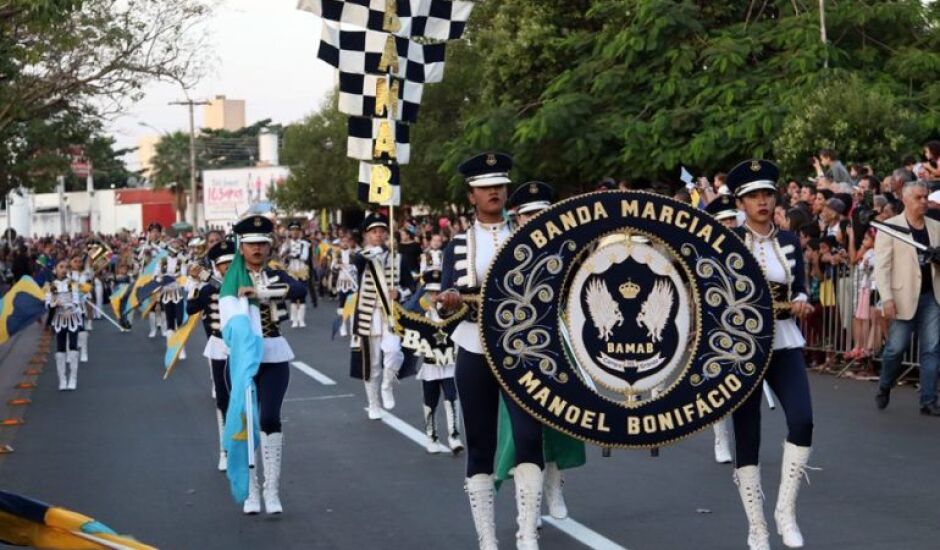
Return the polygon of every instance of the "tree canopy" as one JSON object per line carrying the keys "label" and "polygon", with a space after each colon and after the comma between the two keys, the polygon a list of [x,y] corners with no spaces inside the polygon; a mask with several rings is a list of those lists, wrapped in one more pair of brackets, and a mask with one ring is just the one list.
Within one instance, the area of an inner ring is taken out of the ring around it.
{"label": "tree canopy", "polygon": [[0,0],[0,150],[0,186],[6,189],[12,186],[43,187],[63,173],[71,146],[83,146],[86,150],[101,149],[101,124],[108,116],[119,112],[130,102],[140,98],[145,84],[154,80],[175,82],[185,87],[192,85],[202,73],[205,56],[202,33],[193,32],[209,13],[204,0],[18,0]]}
{"label": "tree canopy", "polygon": [[[801,177],[813,172],[805,160],[820,147],[835,147],[844,159],[868,162],[883,173],[896,166],[904,155],[916,153],[925,139],[938,137],[940,115],[940,5],[912,0],[832,0],[825,2],[826,42],[822,41],[819,2],[803,0],[489,0],[476,6],[465,39],[449,46],[445,82],[427,87],[418,123],[412,131],[412,163],[402,170],[404,200],[438,206],[462,195],[456,165],[471,152],[494,148],[512,153],[516,161],[515,180],[540,179],[554,184],[563,195],[590,189],[604,176],[676,182],[682,164],[701,176],[724,171],[745,158],[764,157],[780,161],[786,176]],[[343,158],[343,146],[326,153],[314,139],[284,158],[296,169],[288,190],[304,207],[338,205],[354,195],[356,162]],[[320,113],[289,129],[332,143],[345,139],[345,125],[339,125],[334,100],[329,100]]]}

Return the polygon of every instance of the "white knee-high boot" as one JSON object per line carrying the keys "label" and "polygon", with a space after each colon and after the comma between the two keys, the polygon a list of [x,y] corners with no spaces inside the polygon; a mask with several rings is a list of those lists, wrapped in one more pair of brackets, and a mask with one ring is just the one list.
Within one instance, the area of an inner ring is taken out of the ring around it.
{"label": "white knee-high boot", "polygon": [[267,514],[280,514],[283,510],[279,497],[279,481],[281,473],[283,434],[279,433],[266,434],[262,432],[261,437],[262,456],[264,472],[263,498]]}
{"label": "white knee-high boot", "polygon": [[297,319],[298,327],[302,328],[306,327],[305,319],[305,315],[306,303],[297,304]]}
{"label": "white knee-high boot", "polygon": [[425,432],[427,437],[426,446],[426,451],[430,454],[436,454],[440,453],[439,439],[437,432],[435,413],[435,409],[424,405],[423,408],[425,423]]}
{"label": "white knee-high boot", "polygon": [[69,373],[67,387],[68,390],[77,390],[77,382],[79,363],[79,351],[68,351]]}
{"label": "white knee-high boot", "polygon": [[737,485],[749,526],[747,539],[749,550],[770,550],[769,535],[763,507],[763,493],[761,487],[760,470],[758,466],[745,466],[735,470],[734,479]]}
{"label": "white knee-high boot", "polygon": [[480,550],[497,550],[498,545],[495,528],[495,516],[494,503],[495,493],[494,476],[490,474],[478,474],[466,479],[465,488],[470,502],[471,510]]}
{"label": "white knee-high boot", "polygon": [[369,420],[380,420],[382,416],[382,409],[379,396],[379,390],[381,382],[377,369],[373,368],[371,379],[364,381],[367,399],[368,413]]}
{"label": "white knee-high boot", "polygon": [[445,399],[444,404],[447,424],[448,436],[448,445],[454,455],[457,455],[463,451],[464,447],[460,438],[459,423],[459,415],[456,401],[450,401]]}
{"label": "white knee-high boot", "polygon": [[223,472],[227,471],[227,453],[224,447],[224,416],[222,411],[216,409],[216,414],[219,437],[219,448],[218,471]]}
{"label": "white knee-high boot", "polygon": [[103,290],[104,292],[103,283],[99,280],[95,278],[94,287],[95,298],[95,302],[97,309],[94,314],[95,319],[101,319],[102,317],[101,311],[103,310]]}
{"label": "white knee-high boot", "polygon": [[81,362],[88,362],[88,331],[80,331],[78,334],[78,345],[80,352],[80,358]]}
{"label": "white knee-high boot", "polygon": [[550,515],[556,519],[564,519],[568,517],[568,512],[564,498],[563,491],[563,487],[564,481],[562,473],[556,462],[547,462],[544,474],[544,498]]}
{"label": "white knee-high boot", "polygon": [[261,511],[260,489],[258,483],[257,466],[249,470],[249,491],[248,496],[243,504],[243,512],[250,515],[257,514]]}
{"label": "white knee-high boot", "polygon": [[727,464],[733,462],[731,446],[732,438],[730,427],[730,418],[726,418],[713,424],[714,436],[714,453],[716,462],[722,464]]}
{"label": "white knee-high boot", "polygon": [[513,475],[514,479],[517,511],[517,518],[518,530],[516,534],[516,545],[518,550],[538,550],[538,537],[537,524],[540,516],[543,480],[543,472],[536,464],[524,463],[516,466]]}
{"label": "white knee-high boot", "polygon": [[342,319],[343,313],[343,308],[337,309],[337,314],[340,318],[339,333],[338,331],[339,336],[344,337],[348,335],[347,324],[347,320]]}
{"label": "white knee-high boot", "polygon": [[150,331],[147,338],[155,338],[157,331],[157,322],[156,313],[152,312],[148,313],[148,318],[150,329]]}
{"label": "white knee-high boot", "polygon": [[216,398],[216,389],[214,380],[214,376],[212,366],[212,359],[207,359],[208,363],[211,395],[211,399],[214,401]]}
{"label": "white knee-high boot", "polygon": [[289,319],[291,324],[291,328],[298,328],[297,315],[297,304],[293,303],[289,303]]}
{"label": "white knee-high boot", "polygon": [[67,352],[57,352],[55,356],[57,373],[59,382],[59,391],[63,391],[68,389],[68,377],[66,361],[67,361]]}
{"label": "white knee-high boot", "polygon": [[802,478],[805,474],[811,451],[811,447],[801,447],[785,441],[783,454],[781,480],[774,516],[778,533],[782,538],[785,546],[792,548],[801,548],[804,544],[804,540],[796,520],[796,503]]}

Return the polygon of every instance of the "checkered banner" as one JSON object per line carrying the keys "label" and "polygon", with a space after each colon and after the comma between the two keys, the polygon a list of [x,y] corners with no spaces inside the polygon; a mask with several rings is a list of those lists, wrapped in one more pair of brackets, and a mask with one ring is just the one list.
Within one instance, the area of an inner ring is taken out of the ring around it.
{"label": "checkered banner", "polygon": [[398,78],[420,84],[435,83],[443,81],[446,47],[445,43],[423,45],[413,41],[378,31],[364,30],[355,30],[333,23],[323,22],[318,57],[344,73],[361,74],[391,74]]}
{"label": "checkered banner", "polygon": [[400,172],[399,166],[395,164],[375,164],[368,162],[360,162],[358,194],[358,200],[365,203],[376,204],[382,206],[401,206]]}
{"label": "checkered banner", "polygon": [[367,75],[339,72],[339,99],[338,104],[340,112],[351,116],[385,118],[411,123],[416,123],[423,93],[423,85],[392,77],[389,85],[389,77],[377,75]]}
{"label": "checkered banner", "polygon": [[298,8],[315,14],[326,20],[373,31],[390,32],[402,38],[416,38],[420,37],[444,41],[462,38],[467,23],[475,2],[460,0],[299,0]]}
{"label": "checkered banner", "polygon": [[410,159],[410,128],[408,124],[400,123],[384,119],[357,117],[348,117],[348,137],[347,156],[358,160],[369,161],[384,159],[403,165],[408,163]]}

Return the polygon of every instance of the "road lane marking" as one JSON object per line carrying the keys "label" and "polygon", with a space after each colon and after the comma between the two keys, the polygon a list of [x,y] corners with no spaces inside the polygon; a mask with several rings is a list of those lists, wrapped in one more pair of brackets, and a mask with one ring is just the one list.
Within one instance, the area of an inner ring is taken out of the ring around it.
{"label": "road lane marking", "polygon": [[301,361],[293,361],[291,364],[303,373],[323,385],[330,386],[336,385],[336,382],[327,376]]}
{"label": "road lane marking", "polygon": [[385,424],[414,442],[423,448],[426,445],[427,437],[424,433],[414,427],[391,413],[387,411],[383,410],[381,420]]}
{"label": "road lane marking", "polygon": [[549,515],[545,515],[541,517],[543,522],[561,531],[586,546],[596,550],[627,550],[626,548],[608,539],[584,525],[569,517],[563,520],[557,520]]}
{"label": "road lane marking", "polygon": [[337,395],[319,396],[313,397],[291,398],[287,398],[282,401],[286,402],[304,402],[311,401],[328,400],[354,397],[354,394],[341,394]]}
{"label": "road lane marking", "polygon": [[[383,410],[381,420],[384,424],[408,438],[418,445],[423,449],[426,449],[427,439],[427,435],[411,425],[386,410]],[[450,454],[452,450],[440,443],[438,445],[442,453]]]}
{"label": "road lane marking", "polygon": [[[614,542],[570,517],[564,520],[557,520],[548,515],[542,516],[543,522],[559,530],[587,547],[597,550],[627,550],[626,548]],[[427,440],[426,434],[386,410],[382,410],[381,422],[413,441],[421,447],[425,448]],[[444,452],[451,453],[450,449],[441,444],[440,446]]]}

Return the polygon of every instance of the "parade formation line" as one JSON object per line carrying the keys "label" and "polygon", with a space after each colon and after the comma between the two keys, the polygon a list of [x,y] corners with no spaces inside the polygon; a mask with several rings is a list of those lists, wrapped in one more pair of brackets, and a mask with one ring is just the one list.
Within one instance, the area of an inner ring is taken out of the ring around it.
{"label": "parade formation line", "polygon": [[336,385],[336,382],[332,379],[305,363],[300,361],[293,361],[291,364],[303,373],[323,385],[330,386]]}
{"label": "parade formation line", "polygon": [[[593,530],[570,517],[563,520],[557,520],[548,515],[543,515],[541,520],[545,523],[554,527],[585,546],[597,550],[629,550]],[[426,445],[426,435],[419,430],[388,411],[383,410],[381,420],[386,425],[412,441],[422,448]],[[442,453],[451,453],[450,449],[440,444]]]}

